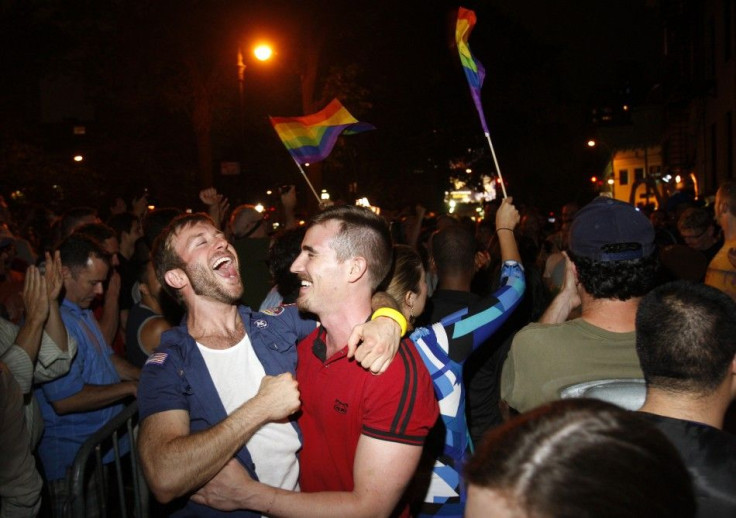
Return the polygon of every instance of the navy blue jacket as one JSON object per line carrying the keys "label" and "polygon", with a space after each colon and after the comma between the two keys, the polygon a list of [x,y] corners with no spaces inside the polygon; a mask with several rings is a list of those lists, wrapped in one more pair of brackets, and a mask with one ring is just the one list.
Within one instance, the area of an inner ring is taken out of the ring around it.
{"label": "navy blue jacket", "polygon": [[[144,365],[138,389],[139,412],[141,420],[153,414],[165,411],[179,409],[189,412],[191,433],[208,429],[225,419],[227,415],[196,342],[187,331],[185,319],[181,325],[165,332],[162,336],[160,345]],[[254,312],[244,306],[239,306],[239,311],[254,350],[267,375],[276,375],[286,372],[294,373],[297,359],[296,343],[313,331],[316,325],[314,321],[301,318],[295,306],[287,306],[270,309],[264,312]],[[183,508],[171,515],[180,517],[197,516],[222,516],[226,514],[186,499]],[[247,448],[243,446],[236,456],[252,478],[258,480],[256,467]],[[249,517],[262,515],[246,511],[226,512],[229,517]],[[302,440],[296,423],[292,422]]]}

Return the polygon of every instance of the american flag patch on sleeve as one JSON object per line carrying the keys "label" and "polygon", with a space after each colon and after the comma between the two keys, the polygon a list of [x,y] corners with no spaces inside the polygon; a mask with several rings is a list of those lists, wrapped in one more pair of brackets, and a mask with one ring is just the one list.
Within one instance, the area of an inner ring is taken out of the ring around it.
{"label": "american flag patch on sleeve", "polygon": [[145,363],[145,365],[152,364],[163,365],[167,358],[169,354],[161,352],[152,354]]}

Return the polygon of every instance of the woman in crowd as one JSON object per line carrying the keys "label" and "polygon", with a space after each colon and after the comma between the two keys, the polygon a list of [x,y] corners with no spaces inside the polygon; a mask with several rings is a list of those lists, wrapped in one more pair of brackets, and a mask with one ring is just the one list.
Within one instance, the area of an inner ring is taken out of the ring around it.
{"label": "woman in crowd", "polygon": [[[513,231],[519,221],[519,214],[509,197],[502,203],[496,215],[496,230],[500,244],[502,262],[500,288],[493,294],[464,309],[446,317],[434,325],[415,329],[410,335],[432,377],[440,408],[441,420],[428,438],[424,457],[416,478],[417,483],[411,492],[413,497],[424,498],[418,514],[430,516],[463,516],[465,492],[461,477],[463,459],[471,449],[465,412],[465,392],[462,373],[464,361],[498,329],[518,305],[525,289],[525,280]],[[402,312],[410,323],[422,312],[427,298],[426,273],[420,257],[412,248],[405,245],[395,245],[394,264],[386,291],[399,302]]]}

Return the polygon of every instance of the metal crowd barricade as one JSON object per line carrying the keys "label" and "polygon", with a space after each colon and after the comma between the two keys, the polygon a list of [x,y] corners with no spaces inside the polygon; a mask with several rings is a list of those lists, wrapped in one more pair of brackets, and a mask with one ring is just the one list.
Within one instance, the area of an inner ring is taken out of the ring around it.
{"label": "metal crowd barricade", "polygon": [[[114,516],[122,518],[149,518],[149,491],[142,474],[137,451],[137,428],[138,406],[135,400],[93,435],[89,437],[79,449],[67,478],[70,495],[65,515],[74,518],[85,518],[93,514],[106,518],[109,514],[109,496],[110,488],[107,482],[107,477],[114,477],[117,494],[115,502],[119,507],[114,509]],[[94,468],[95,486],[97,493],[98,513],[86,509],[87,471],[91,456],[94,456]],[[130,452],[121,458],[119,441],[127,434],[129,438]],[[114,460],[109,467],[103,469],[103,456],[110,448],[110,443],[114,454]],[[130,496],[132,490],[132,503]],[[114,474],[109,473],[114,469]]]}

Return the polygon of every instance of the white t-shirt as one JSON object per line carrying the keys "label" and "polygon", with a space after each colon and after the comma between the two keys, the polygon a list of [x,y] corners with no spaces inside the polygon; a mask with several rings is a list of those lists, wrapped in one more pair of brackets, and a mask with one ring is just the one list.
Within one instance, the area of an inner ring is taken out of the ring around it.
{"label": "white t-shirt", "polygon": [[[247,333],[240,342],[229,349],[217,350],[208,348],[197,342],[217,391],[228,415],[257,394],[261,381],[265,375],[265,371],[253,349]],[[246,444],[255,465],[257,474],[260,481],[271,486],[289,490],[298,490],[299,467],[297,453],[301,446],[297,433],[291,423],[284,421],[268,423],[260,428]]]}

